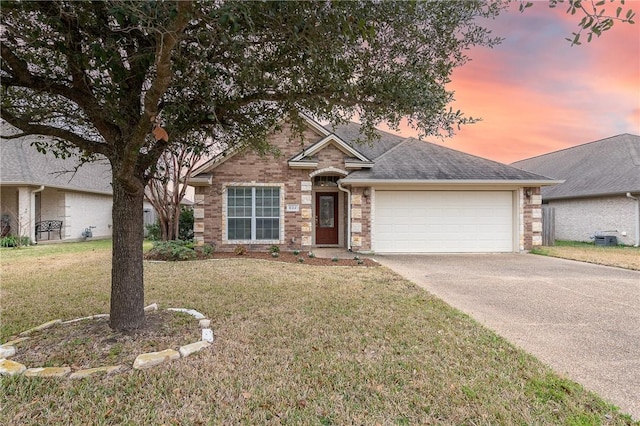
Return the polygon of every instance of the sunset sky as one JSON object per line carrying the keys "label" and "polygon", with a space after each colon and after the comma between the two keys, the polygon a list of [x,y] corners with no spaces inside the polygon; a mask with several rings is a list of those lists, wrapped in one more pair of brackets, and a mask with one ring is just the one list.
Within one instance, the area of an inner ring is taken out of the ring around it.
{"label": "sunset sky", "polygon": [[[587,44],[585,33],[583,45],[573,47],[564,39],[577,30],[580,17],[567,14],[565,4],[550,10],[547,1],[535,1],[534,6],[522,14],[517,9],[517,4],[489,24],[494,34],[505,39],[502,44],[493,48],[476,48],[469,53],[471,61],[455,71],[449,88],[456,91],[454,109],[460,109],[468,116],[481,117],[483,121],[465,127],[453,137],[442,142],[435,139],[426,139],[452,148],[505,163],[511,162],[624,133],[640,134],[640,0],[625,2],[624,9],[631,8],[638,14],[635,25],[617,23],[600,37]],[[402,135],[415,136],[411,130],[403,130]]]}

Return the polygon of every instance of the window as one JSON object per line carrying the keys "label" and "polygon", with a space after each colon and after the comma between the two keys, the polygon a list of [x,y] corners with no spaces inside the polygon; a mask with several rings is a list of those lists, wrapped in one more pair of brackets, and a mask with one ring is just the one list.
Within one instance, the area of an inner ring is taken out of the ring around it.
{"label": "window", "polygon": [[227,240],[279,240],[280,230],[280,188],[276,187],[227,187]]}

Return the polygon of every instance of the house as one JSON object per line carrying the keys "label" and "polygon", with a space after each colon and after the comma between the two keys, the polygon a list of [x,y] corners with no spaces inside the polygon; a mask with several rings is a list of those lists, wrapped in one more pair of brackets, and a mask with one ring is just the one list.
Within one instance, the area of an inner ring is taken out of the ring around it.
{"label": "house", "polygon": [[515,162],[512,166],[531,172],[564,180],[565,182],[556,186],[542,188],[543,202],[555,210],[555,237],[564,240],[589,241],[598,234],[615,236],[618,242],[627,245],[640,246],[640,135],[623,134]]}
{"label": "house", "polygon": [[361,252],[394,253],[465,252],[519,252],[541,244],[541,206],[540,187],[558,182],[546,177],[430,143],[380,132],[380,140],[370,144],[357,144],[361,126],[353,123],[330,130],[307,117],[303,138],[296,137],[289,127],[271,134],[269,142],[280,150],[280,157],[261,157],[251,150],[224,152],[196,169],[188,184],[195,186],[194,230],[197,243],[214,243],[219,250],[231,250],[239,244],[258,251],[276,245],[285,250],[308,250],[314,247],[338,247]]}
{"label": "house", "polygon": [[[112,220],[111,216],[112,204],[111,169],[107,161],[100,161],[85,165],[74,171],[79,159],[72,157],[64,159],[55,157],[51,152],[44,155],[30,144],[39,138],[36,136],[26,136],[21,138],[0,140],[0,212],[2,216],[3,232],[30,237],[32,241],[41,241],[49,239],[76,240],[82,239],[84,231],[90,229],[93,237],[109,237],[112,232]],[[47,220],[62,221],[62,230],[53,232],[36,234],[36,223]]]}

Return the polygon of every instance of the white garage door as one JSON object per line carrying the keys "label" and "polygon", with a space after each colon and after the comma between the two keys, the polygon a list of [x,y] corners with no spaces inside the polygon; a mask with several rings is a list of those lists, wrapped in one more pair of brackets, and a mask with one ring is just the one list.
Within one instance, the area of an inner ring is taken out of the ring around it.
{"label": "white garage door", "polygon": [[373,247],[376,252],[384,253],[477,252],[513,252],[513,204],[511,191],[386,191],[376,190],[375,195],[374,238]]}

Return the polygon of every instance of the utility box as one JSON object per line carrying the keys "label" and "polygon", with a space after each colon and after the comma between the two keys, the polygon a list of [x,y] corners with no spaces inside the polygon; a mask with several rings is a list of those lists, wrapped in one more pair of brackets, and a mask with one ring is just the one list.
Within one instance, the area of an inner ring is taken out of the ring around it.
{"label": "utility box", "polygon": [[617,237],[615,236],[595,236],[595,245],[598,246],[616,246],[617,244]]}

